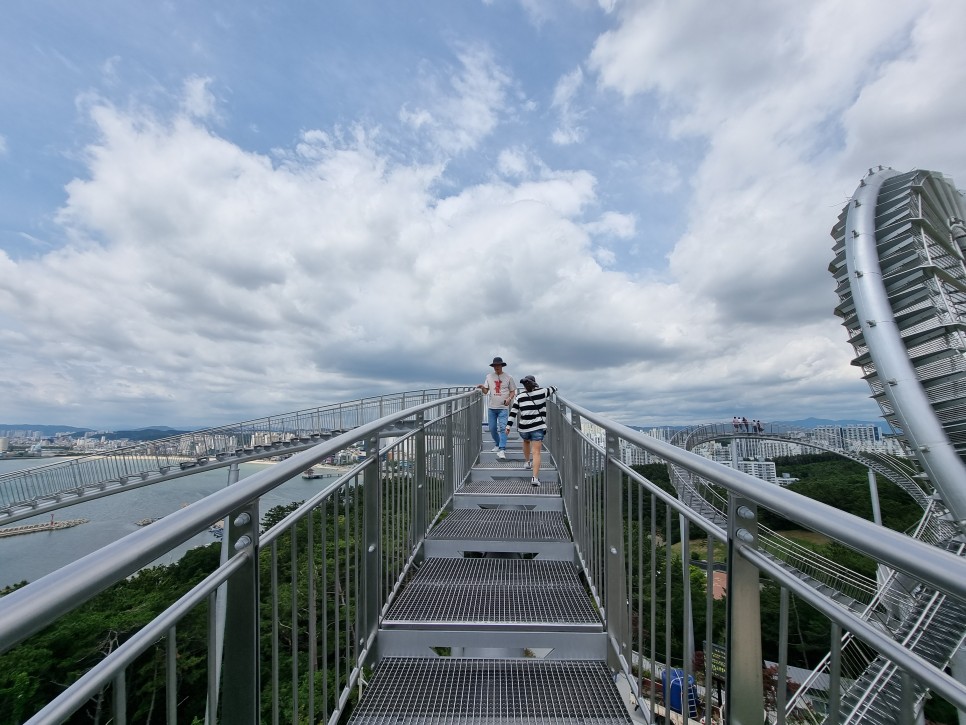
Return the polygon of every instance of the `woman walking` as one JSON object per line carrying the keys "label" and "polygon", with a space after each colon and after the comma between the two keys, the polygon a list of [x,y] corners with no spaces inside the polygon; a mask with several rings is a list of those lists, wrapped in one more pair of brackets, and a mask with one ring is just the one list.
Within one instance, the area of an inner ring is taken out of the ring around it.
{"label": "woman walking", "polygon": [[532,468],[531,486],[540,486],[539,475],[542,444],[547,431],[546,410],[548,398],[558,389],[552,385],[541,389],[532,375],[527,375],[520,381],[526,392],[516,396],[512,403],[506,427],[507,434],[515,422],[522,441],[526,468]]}

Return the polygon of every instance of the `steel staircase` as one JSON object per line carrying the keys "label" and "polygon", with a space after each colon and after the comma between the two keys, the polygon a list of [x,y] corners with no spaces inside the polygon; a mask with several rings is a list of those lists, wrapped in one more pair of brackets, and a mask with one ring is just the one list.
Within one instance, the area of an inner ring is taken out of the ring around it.
{"label": "steel staircase", "polygon": [[454,495],[451,509],[428,533],[418,568],[385,611],[376,640],[379,659],[372,676],[349,720],[350,725],[373,725],[377,723],[633,723],[608,666],[604,623],[577,565],[574,546],[563,507],[558,476],[551,456],[545,448],[539,486],[531,486],[518,441],[510,441],[505,462],[489,451],[483,452],[467,479]]}

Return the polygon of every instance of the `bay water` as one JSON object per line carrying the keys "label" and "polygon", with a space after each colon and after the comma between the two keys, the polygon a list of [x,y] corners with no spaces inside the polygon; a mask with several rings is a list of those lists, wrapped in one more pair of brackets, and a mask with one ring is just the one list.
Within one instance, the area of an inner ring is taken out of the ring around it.
{"label": "bay water", "polygon": [[[60,509],[54,512],[55,520],[88,519],[88,522],[70,528],[42,531],[0,538],[0,589],[24,580],[33,581],[139,529],[137,522],[142,519],[162,517],[226,487],[229,468],[224,467],[142,487]],[[332,477],[310,480],[294,477],[263,497],[260,506],[261,514],[273,507],[307,499],[333,480],[338,474],[333,472]],[[213,533],[205,532],[190,539],[154,563],[171,563],[179,559],[188,549],[217,542]],[[60,458],[46,459],[0,459],[0,474],[64,460]],[[244,478],[272,464],[244,463],[239,466],[239,477]],[[16,522],[13,526],[50,522],[50,512]]]}

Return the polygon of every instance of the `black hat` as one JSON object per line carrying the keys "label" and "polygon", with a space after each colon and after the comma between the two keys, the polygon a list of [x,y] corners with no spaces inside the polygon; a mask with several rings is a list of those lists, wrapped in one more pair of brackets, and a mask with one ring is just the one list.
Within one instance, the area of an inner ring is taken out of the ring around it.
{"label": "black hat", "polygon": [[527,375],[521,379],[521,383],[524,387],[529,388],[534,388],[538,387],[535,379],[533,375]]}
{"label": "black hat", "polygon": [[492,362],[490,364],[491,367],[498,365],[502,366],[506,366],[506,364],[501,357],[494,357]]}

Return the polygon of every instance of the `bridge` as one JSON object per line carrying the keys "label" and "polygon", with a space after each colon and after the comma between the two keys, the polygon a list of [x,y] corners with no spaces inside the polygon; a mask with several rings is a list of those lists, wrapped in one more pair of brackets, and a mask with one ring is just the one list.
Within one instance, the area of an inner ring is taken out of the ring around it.
{"label": "bridge", "polygon": [[[965,717],[966,691],[959,658],[966,631],[966,568],[959,433],[953,398],[963,366],[945,349],[959,338],[958,311],[966,273],[956,236],[963,200],[930,171],[902,175],[882,169],[865,178],[834,231],[842,314],[873,392],[911,452],[908,462],[861,458],[873,473],[903,488],[923,509],[921,524],[908,534],[890,530],[697,455],[694,447],[734,433],[708,426],[684,430],[671,442],[644,435],[557,394],[548,407],[550,465],[534,487],[516,449],[503,462],[484,449],[484,400],[473,388],[420,391],[291,414],[173,440],[0,479],[0,516],[9,522],[76,502],[223,466],[229,486],[0,599],[0,652],[7,652],[219,520],[226,521],[221,561],[201,581],[115,648],[24,722],[68,723],[93,700],[105,705],[104,722],[146,721],[141,700],[152,697],[154,722],[295,723],[561,723],[704,722],[913,723],[921,719],[926,697],[941,696]],[[276,487],[352,445],[368,455],[281,519],[262,527],[260,499]],[[789,646],[796,602],[810,606],[826,620],[828,656],[791,691]],[[761,525],[766,510],[871,559],[880,573],[870,579]],[[870,235],[884,261],[890,253],[942,262],[931,276],[909,266],[876,270],[847,246]],[[666,462],[671,486],[649,479],[620,456],[631,448]],[[903,311],[890,323],[875,289],[856,292],[847,282],[874,276]],[[238,462],[282,453],[286,459],[239,481]],[[205,658],[184,656],[198,647],[183,635],[187,621],[203,623]],[[778,592],[778,622],[761,616],[766,592]],[[134,665],[148,655],[162,664],[148,682]],[[185,682],[200,676],[204,692],[187,696]],[[778,661],[765,664],[763,643],[774,643]],[[700,539],[708,553],[699,567],[691,556]],[[909,278],[928,288],[913,303]],[[715,598],[719,572],[726,578],[726,597]],[[891,325],[892,338],[872,340]]]}

